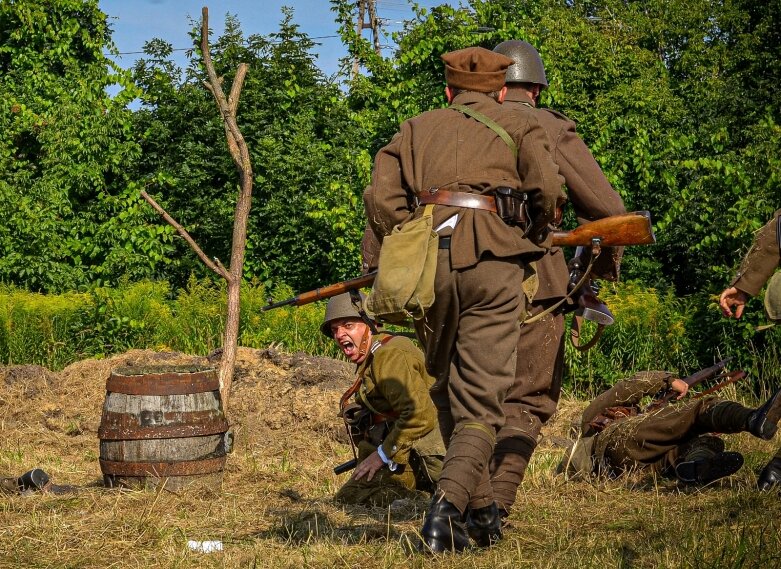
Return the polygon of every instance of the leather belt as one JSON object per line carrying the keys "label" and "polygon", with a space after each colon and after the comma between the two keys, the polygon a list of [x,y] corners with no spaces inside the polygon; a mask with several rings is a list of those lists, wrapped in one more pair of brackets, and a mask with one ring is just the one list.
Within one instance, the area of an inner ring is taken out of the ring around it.
{"label": "leather belt", "polygon": [[418,203],[422,205],[433,204],[484,210],[496,213],[496,202],[493,196],[462,192],[456,192],[445,190],[435,190],[433,191],[425,191],[417,196]]}

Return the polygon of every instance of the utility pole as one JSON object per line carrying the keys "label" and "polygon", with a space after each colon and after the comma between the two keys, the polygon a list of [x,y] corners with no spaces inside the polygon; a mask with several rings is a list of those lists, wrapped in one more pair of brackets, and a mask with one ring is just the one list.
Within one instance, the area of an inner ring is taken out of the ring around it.
{"label": "utility pole", "polygon": [[[356,27],[357,33],[360,37],[365,29],[371,29],[373,42],[375,53],[379,56],[381,53],[379,39],[379,25],[376,13],[376,0],[357,0],[358,8],[358,13]],[[353,64],[353,79],[358,75],[360,66],[357,56]],[[365,19],[368,14],[368,20]]]}

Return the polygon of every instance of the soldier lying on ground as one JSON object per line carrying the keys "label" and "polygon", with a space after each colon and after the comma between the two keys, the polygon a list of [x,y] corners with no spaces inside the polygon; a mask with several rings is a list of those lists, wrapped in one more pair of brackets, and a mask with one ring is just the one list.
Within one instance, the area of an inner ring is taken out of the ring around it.
{"label": "soldier lying on ground", "polygon": [[381,332],[372,333],[373,322],[361,314],[348,293],[329,299],[321,331],[335,341],[344,355],[357,366],[357,381],[343,397],[344,404],[354,393],[354,403],[341,409],[358,449],[358,463],[352,476],[336,494],[335,499],[341,503],[387,506],[395,499],[413,496],[415,489],[432,493],[440,474],[445,450],[437,421],[437,414],[428,392],[434,379],[426,373],[423,355],[410,339]]}
{"label": "soldier lying on ground", "polygon": [[648,468],[660,474],[686,483],[706,484],[734,473],[742,466],[743,457],[737,452],[725,452],[723,440],[708,433],[731,433],[746,432],[765,440],[771,439],[777,431],[777,423],[781,417],[781,390],[776,391],[766,403],[753,410],[738,403],[710,396],[672,404],[644,414],[639,404],[644,396],[652,396],[665,387],[676,391],[679,399],[687,393],[688,385],[667,371],[640,372],[599,395],[584,411],[580,425],[581,435],[559,466],[559,471],[572,475],[600,475],[617,476],[625,472]]}

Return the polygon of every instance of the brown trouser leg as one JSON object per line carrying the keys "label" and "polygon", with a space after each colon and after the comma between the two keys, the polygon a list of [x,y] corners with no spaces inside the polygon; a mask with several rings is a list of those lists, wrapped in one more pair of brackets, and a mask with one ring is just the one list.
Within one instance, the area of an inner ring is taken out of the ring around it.
{"label": "brown trouser leg", "polygon": [[746,419],[751,410],[737,403],[720,400],[715,396],[691,401],[671,404],[655,412],[638,416],[613,424],[598,436],[596,447],[597,455],[606,457],[613,468],[620,470],[629,469],[642,465],[649,465],[659,460],[679,445],[699,435],[711,432],[734,433],[744,431]]}
{"label": "brown trouser leg", "polygon": [[481,480],[488,482],[487,466],[493,451],[496,433],[504,424],[503,401],[514,380],[519,329],[518,320],[524,300],[520,284],[523,276],[523,268],[518,259],[483,258],[476,266],[456,271],[450,269],[449,250],[439,252],[435,289],[436,301],[418,327],[418,333],[424,343],[428,370],[437,380],[432,390],[432,398],[438,410],[440,426],[447,450],[439,485],[448,500],[463,511]]}
{"label": "brown trouser leg", "polygon": [[[497,435],[497,440],[490,466],[492,488],[495,500],[499,507],[509,511],[515,500],[517,491],[537,442],[542,425],[555,413],[560,394],[563,369],[565,317],[561,314],[549,314],[538,321],[521,327],[515,381],[505,399],[503,407],[506,418],[504,425]],[[530,316],[542,312],[546,306],[534,306],[530,311]]]}

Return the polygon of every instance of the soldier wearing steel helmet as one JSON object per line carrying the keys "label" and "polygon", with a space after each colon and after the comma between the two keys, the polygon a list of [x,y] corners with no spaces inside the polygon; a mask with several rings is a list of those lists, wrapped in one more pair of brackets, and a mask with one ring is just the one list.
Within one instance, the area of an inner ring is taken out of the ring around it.
{"label": "soldier wearing steel helmet", "polygon": [[[770,281],[765,295],[765,305],[768,316],[773,323],[781,323],[781,273],[774,273],[781,265],[781,208],[774,213],[773,217],[757,234],[750,250],[744,259],[738,272],[729,287],[721,293],[719,301],[724,316],[730,318],[741,318],[748,298],[759,294],[763,286]],[[759,489],[765,491],[775,488],[781,487],[781,448],[760,473],[757,481]]]}
{"label": "soldier wearing steel helmet", "polygon": [[426,371],[422,352],[407,338],[378,331],[361,307],[363,295],[354,300],[349,293],[330,298],[321,332],[334,340],[345,357],[356,365],[356,382],[345,395],[345,403],[354,395],[354,402],[341,411],[349,425],[358,450],[358,463],[351,477],[337,492],[335,499],[342,503],[387,507],[394,499],[407,497],[416,490],[432,493],[439,476],[445,451],[437,420],[437,413],[429,394],[433,379]]}
{"label": "soldier wearing steel helmet", "polygon": [[[523,325],[517,348],[518,354],[534,352],[535,358],[518,358],[514,382],[504,402],[505,424],[499,432],[491,463],[491,483],[495,505],[470,511],[467,523],[474,540],[483,534],[498,535],[499,518],[507,515],[515,500],[516,492],[537,442],[542,424],[555,412],[559,396],[563,369],[564,339],[564,314],[560,308],[530,324]],[[536,108],[540,94],[548,85],[543,63],[536,49],[526,41],[507,41],[495,46],[494,51],[512,59],[513,63],[506,72],[507,93],[502,106],[509,113],[521,108],[531,109],[536,119],[547,133],[552,156],[568,189],[567,198],[573,205],[580,223],[626,212],[621,198],[613,189],[585,144],[576,132],[575,123],[562,114],[551,109]],[[533,299],[527,310],[527,318],[537,315],[559,302],[568,294],[569,272],[562,249],[552,247],[546,255],[535,263],[536,287],[525,287]],[[610,280],[618,279],[622,248],[604,248],[593,266],[593,276]]]}

